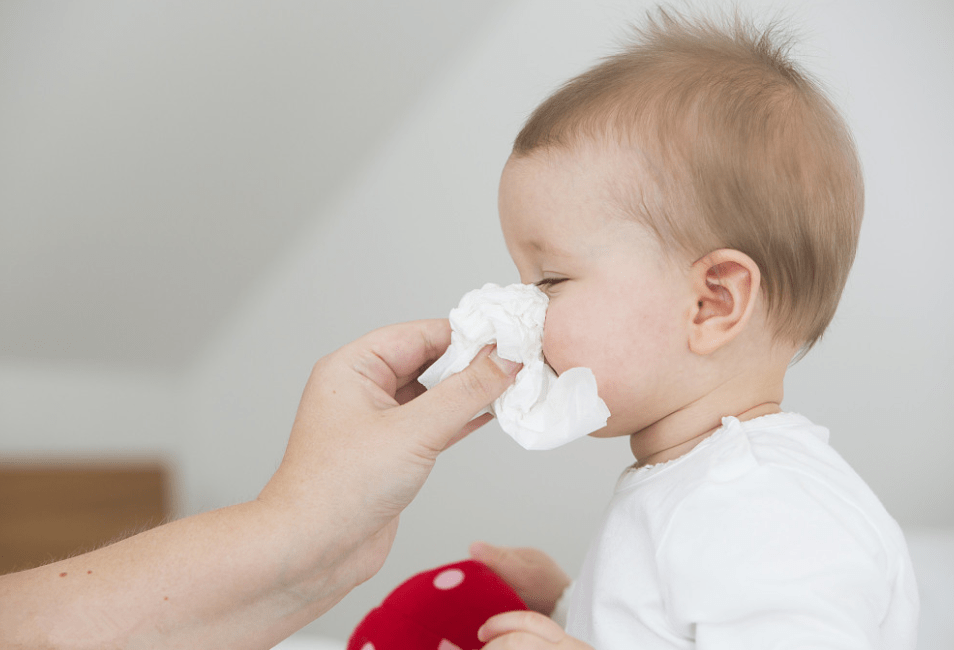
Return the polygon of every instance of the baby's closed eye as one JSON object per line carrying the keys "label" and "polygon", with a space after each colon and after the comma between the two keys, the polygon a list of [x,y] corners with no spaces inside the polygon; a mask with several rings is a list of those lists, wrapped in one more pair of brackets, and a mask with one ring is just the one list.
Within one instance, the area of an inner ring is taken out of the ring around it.
{"label": "baby's closed eye", "polygon": [[544,291],[556,285],[566,281],[568,278],[546,278],[534,283],[535,286]]}

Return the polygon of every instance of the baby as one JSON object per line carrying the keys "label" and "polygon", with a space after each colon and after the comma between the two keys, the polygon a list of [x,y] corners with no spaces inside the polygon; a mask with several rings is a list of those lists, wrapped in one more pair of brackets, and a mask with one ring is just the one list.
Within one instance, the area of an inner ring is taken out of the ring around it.
{"label": "baby", "polygon": [[539,614],[507,613],[485,623],[480,637],[494,647],[631,649],[684,648],[914,648],[919,598],[902,532],[864,482],[828,444],[828,430],[781,408],[785,370],[820,339],[834,314],[855,253],[863,211],[863,181],[853,141],[843,120],[815,83],[790,61],[772,29],[762,32],[740,19],[722,23],[659,10],[625,50],[570,81],[535,110],[518,136],[500,183],[499,212],[506,243],[523,282],[536,284],[550,296],[544,333],[544,357],[557,373],[580,366],[592,369],[611,416],[596,437],[629,436],[636,463],[624,472],[569,598],[565,632],[549,619],[569,579],[540,551],[475,544],[471,554],[496,569]]}

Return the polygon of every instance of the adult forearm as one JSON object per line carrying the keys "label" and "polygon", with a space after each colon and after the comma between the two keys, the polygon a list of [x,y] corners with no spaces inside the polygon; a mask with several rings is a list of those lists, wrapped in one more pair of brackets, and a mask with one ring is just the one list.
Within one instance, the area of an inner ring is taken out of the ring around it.
{"label": "adult forearm", "polygon": [[438,357],[449,345],[450,331],[447,321],[425,321],[382,328],[318,361],[306,386],[282,463],[257,500],[167,524],[87,554],[0,578],[0,646],[4,648],[191,648],[265,649],[328,610],[353,587],[373,575],[384,562],[394,538],[399,515],[420,489],[440,451],[486,421],[489,416],[473,417],[511,385],[520,367],[484,351],[468,368],[424,394],[416,380],[421,368]]}
{"label": "adult forearm", "polygon": [[[119,648],[136,647],[267,648],[327,610],[364,576],[352,567],[359,551],[314,538],[322,528],[318,514],[312,513],[307,538],[296,515],[256,500],[169,523],[93,552],[20,573],[0,577],[0,648]],[[308,548],[323,549],[321,553],[309,552]]]}

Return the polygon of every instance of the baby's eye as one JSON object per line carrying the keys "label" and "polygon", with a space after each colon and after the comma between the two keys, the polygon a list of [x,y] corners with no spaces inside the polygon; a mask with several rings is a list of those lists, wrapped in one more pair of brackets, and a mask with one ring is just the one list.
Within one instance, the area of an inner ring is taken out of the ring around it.
{"label": "baby's eye", "polygon": [[540,289],[545,292],[550,288],[567,280],[567,278],[546,278],[533,284]]}

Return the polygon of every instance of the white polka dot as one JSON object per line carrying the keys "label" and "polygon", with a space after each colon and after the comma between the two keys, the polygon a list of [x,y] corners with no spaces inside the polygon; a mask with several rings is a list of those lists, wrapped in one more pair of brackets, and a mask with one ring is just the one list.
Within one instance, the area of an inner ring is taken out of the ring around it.
{"label": "white polka dot", "polygon": [[374,644],[370,642],[366,642],[362,647],[361,650],[375,650]]}
{"label": "white polka dot", "polygon": [[439,645],[437,650],[462,650],[461,648],[452,642],[451,642],[446,639],[442,639]]}
{"label": "white polka dot", "polygon": [[465,575],[460,569],[449,569],[442,572],[435,577],[433,583],[436,588],[442,590],[447,590],[455,588],[463,582]]}

